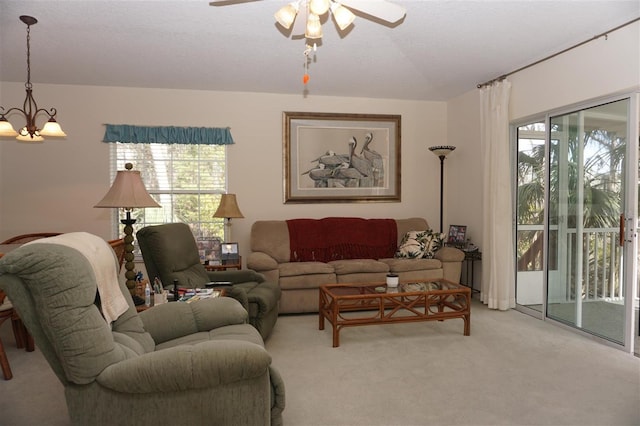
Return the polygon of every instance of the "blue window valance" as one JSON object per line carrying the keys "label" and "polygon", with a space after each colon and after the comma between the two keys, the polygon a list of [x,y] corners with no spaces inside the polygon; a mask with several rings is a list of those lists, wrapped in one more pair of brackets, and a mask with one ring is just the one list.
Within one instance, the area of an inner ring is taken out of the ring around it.
{"label": "blue window valance", "polygon": [[103,142],[140,143],[183,144],[196,144],[223,145],[234,144],[234,142],[229,128],[184,127],[164,126],[148,126],[120,125],[106,124],[106,130]]}

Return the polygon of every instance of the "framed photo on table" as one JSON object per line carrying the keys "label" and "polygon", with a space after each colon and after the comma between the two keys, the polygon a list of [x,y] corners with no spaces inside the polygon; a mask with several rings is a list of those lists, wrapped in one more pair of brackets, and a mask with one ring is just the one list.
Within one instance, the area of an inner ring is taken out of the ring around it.
{"label": "framed photo on table", "polygon": [[450,225],[449,231],[447,239],[447,245],[461,248],[465,246],[466,242],[466,231],[467,225]]}
{"label": "framed photo on table", "polygon": [[283,147],[284,203],[382,202],[401,202],[401,115],[283,112]]}
{"label": "framed photo on table", "polygon": [[206,264],[219,264],[221,259],[221,239],[217,237],[198,237],[197,242],[201,263]]}
{"label": "framed photo on table", "polygon": [[221,258],[223,263],[233,263],[239,261],[239,255],[238,244],[237,242],[227,243],[226,242],[221,244]]}

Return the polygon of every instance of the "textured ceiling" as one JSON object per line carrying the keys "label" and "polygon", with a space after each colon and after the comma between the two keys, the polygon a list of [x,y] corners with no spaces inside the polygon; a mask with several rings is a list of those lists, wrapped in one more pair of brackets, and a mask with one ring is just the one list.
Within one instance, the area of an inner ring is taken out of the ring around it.
{"label": "textured ceiling", "polygon": [[[0,81],[24,82],[26,75],[26,26],[17,18],[23,14],[35,16],[40,21],[31,30],[32,78],[35,88],[40,83],[306,94],[302,82],[305,40],[293,40],[279,30],[272,15],[286,0],[252,1],[211,7],[207,1],[127,1],[62,1],[0,0]],[[307,96],[322,95],[445,101],[473,89],[477,85],[581,42],[640,16],[640,0],[500,1],[396,0],[408,10],[405,19],[393,27],[378,23],[360,14],[348,34],[340,35],[331,21],[325,23],[323,39],[309,68],[310,80],[306,88]]]}

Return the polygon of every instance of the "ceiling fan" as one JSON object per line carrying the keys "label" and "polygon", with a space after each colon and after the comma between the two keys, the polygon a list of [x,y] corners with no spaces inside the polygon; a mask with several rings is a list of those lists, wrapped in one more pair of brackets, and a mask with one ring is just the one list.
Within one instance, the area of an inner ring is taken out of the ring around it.
{"label": "ceiling fan", "polygon": [[[296,0],[280,8],[274,15],[277,22],[284,28],[291,31],[291,37],[299,37],[303,35],[308,39],[318,39],[322,37],[322,26],[321,19],[326,14],[331,15],[335,23],[342,32],[353,23],[355,16],[353,10],[389,23],[394,24],[403,19],[406,14],[406,8],[385,0]],[[212,0],[209,4],[213,6],[220,6],[259,0]]]}

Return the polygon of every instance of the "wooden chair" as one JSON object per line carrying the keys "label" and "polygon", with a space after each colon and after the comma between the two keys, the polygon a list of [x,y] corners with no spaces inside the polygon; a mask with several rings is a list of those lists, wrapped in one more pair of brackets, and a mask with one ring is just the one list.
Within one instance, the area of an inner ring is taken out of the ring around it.
{"label": "wooden chair", "polygon": [[[0,290],[0,326],[8,319],[12,318],[13,310],[12,305],[6,301],[5,293]],[[6,355],[3,344],[0,338],[0,367],[3,373],[5,380],[10,380],[12,377],[12,373],[7,356]],[[18,339],[14,328],[14,334],[16,337],[16,343]]]}
{"label": "wooden chair", "polygon": [[4,241],[0,244],[23,244],[37,239],[50,237],[60,235],[60,233],[32,233],[30,234],[24,234],[15,236],[8,239]]}
{"label": "wooden chair", "polygon": [[120,270],[121,270],[124,263],[125,247],[125,243],[123,238],[121,239],[117,239],[108,241],[115,253],[118,259],[119,263]]}
{"label": "wooden chair", "polygon": [[[34,351],[34,341],[32,336],[27,332],[26,328],[15,310],[3,291],[0,289],[0,327],[6,320],[11,319],[14,337],[18,348],[24,348],[29,352]],[[35,240],[60,235],[60,233],[37,233],[23,234],[12,237],[4,241],[0,244],[23,244]],[[5,380],[10,380],[12,377],[12,372],[4,348],[3,343],[0,338],[0,369],[2,370]]]}
{"label": "wooden chair", "polygon": [[[6,320],[11,319],[16,345],[19,348],[24,348],[30,352],[34,350],[34,341],[32,337],[27,331],[24,325],[10,302],[6,297],[5,293],[0,289],[0,327]],[[12,372],[4,348],[2,340],[0,338],[0,368],[6,381],[12,379]]]}

